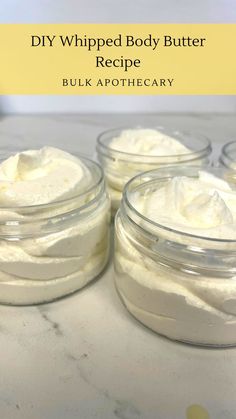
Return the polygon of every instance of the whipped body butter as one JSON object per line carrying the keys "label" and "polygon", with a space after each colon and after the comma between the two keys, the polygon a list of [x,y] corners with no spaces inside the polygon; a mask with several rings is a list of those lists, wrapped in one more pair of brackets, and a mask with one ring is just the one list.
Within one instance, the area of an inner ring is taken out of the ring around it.
{"label": "whipped body butter", "polygon": [[221,169],[202,171],[195,167],[167,168],[144,173],[133,178],[127,185],[124,192],[121,207],[116,216],[115,225],[116,238],[115,261],[115,278],[117,289],[128,310],[139,320],[151,329],[172,339],[200,345],[225,346],[236,344],[236,185],[228,183],[228,171]]}
{"label": "whipped body butter", "polygon": [[139,173],[160,167],[191,164],[192,165],[204,165],[208,164],[208,159],[211,152],[211,146],[209,141],[204,137],[182,132],[167,130],[161,127],[153,128],[138,128],[128,129],[116,129],[104,132],[98,137],[97,144],[97,152],[99,160],[102,165],[104,170],[109,192],[111,197],[113,211],[116,211],[119,207],[123,189],[126,183],[133,177]]}
{"label": "whipped body butter", "polygon": [[46,302],[70,293],[84,286],[101,272],[108,260],[109,234],[109,200],[105,191],[102,169],[95,163],[88,159],[76,157],[59,149],[49,147],[45,147],[39,150],[29,150],[13,155],[1,162],[0,167],[0,302],[8,304],[30,304]]}

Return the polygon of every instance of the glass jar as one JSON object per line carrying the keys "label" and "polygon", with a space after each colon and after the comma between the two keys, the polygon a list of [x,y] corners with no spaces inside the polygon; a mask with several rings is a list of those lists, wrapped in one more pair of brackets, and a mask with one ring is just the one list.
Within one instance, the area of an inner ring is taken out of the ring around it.
{"label": "glass jar", "polygon": [[[172,166],[192,165],[201,166],[209,164],[209,156],[212,150],[210,142],[207,138],[199,134],[168,129],[160,126],[150,127],[141,127],[137,127],[113,129],[104,132],[98,136],[97,143],[97,153],[99,161],[103,167],[108,188],[111,198],[113,214],[119,207],[123,189],[126,183],[133,177],[139,173],[154,169],[159,167]],[[190,151],[184,154],[155,156],[135,154],[124,151],[118,151],[112,148],[111,143],[114,138],[120,136],[123,130],[128,129],[142,129],[149,128],[154,129],[177,140],[189,149]]]}
{"label": "glass jar", "polygon": [[233,142],[229,142],[223,146],[221,150],[221,154],[219,160],[219,164],[226,167],[231,169],[236,170],[236,141],[231,141]]}
{"label": "glass jar", "polygon": [[[171,167],[156,170],[138,175],[127,184],[124,191],[121,206],[115,217],[115,283],[122,300],[131,314],[144,324],[156,332],[174,340],[198,345],[211,346],[228,346],[236,344],[236,241],[208,238],[186,233],[169,228],[154,222],[147,218],[138,211],[134,204],[139,198],[144,199],[152,192],[164,185],[174,176],[198,177],[199,168],[193,167],[175,168]],[[211,169],[207,170],[228,181],[228,171],[221,169]]]}
{"label": "glass jar", "polygon": [[[92,280],[104,269],[109,257],[109,235],[110,201],[106,191],[103,172],[102,168],[97,163],[78,155],[80,159],[89,170],[91,174],[91,181],[89,187],[82,193],[70,198],[47,204],[16,207],[0,207],[0,303],[16,305],[36,304],[50,301],[74,292],[87,284]],[[0,155],[0,161],[10,156],[9,151],[3,151]]]}

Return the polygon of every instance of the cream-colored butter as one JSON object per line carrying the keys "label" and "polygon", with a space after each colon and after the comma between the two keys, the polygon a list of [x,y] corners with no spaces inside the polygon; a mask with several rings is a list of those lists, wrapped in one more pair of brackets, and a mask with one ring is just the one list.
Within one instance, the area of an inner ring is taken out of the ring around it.
{"label": "cream-colored butter", "polygon": [[[217,276],[217,268],[211,272],[211,252],[205,259],[204,269],[199,270],[194,268],[194,262],[186,259],[185,263],[179,264],[158,261],[158,254],[153,253],[151,248],[145,252],[146,241],[141,236],[134,239],[130,236],[129,227],[125,228],[119,214],[116,220],[116,236],[117,242],[115,258],[116,276],[117,287],[129,311],[142,322],[154,330],[171,338],[199,344],[224,345],[236,344],[236,281],[232,274],[227,277],[220,277],[220,259],[219,263],[219,276]],[[176,240],[180,244],[192,247],[193,251],[196,243],[201,258],[201,246],[204,255],[204,248],[210,245],[205,243],[205,238],[224,240],[236,240],[236,193],[227,182],[209,173],[200,171],[198,178],[177,177],[170,180],[158,188],[152,187],[144,193],[134,192],[131,198],[133,207],[146,218],[160,225],[171,229],[158,229],[160,239],[168,240]],[[234,245],[225,243],[225,250],[232,249]],[[213,240],[211,249],[217,248],[217,244]],[[177,235],[177,232],[184,232],[192,235]]]}
{"label": "cream-colored butter", "polygon": [[167,135],[162,132],[155,129],[144,129],[129,129],[123,130],[119,136],[113,138],[110,144],[110,148],[122,152],[133,154],[148,156],[175,156],[179,154],[189,153],[190,150],[181,143],[176,139]]}
{"label": "cream-colored butter", "polygon": [[135,208],[149,219],[161,225],[184,232],[200,236],[222,239],[236,239],[236,190],[232,190],[229,184],[225,181],[209,173],[203,171],[199,171],[199,178],[178,177],[171,179],[168,183],[146,196],[145,200],[140,199],[137,193],[133,200],[133,204]]}
{"label": "cream-colored butter", "polygon": [[[104,198],[102,203],[86,218],[75,218],[75,221],[63,224],[63,219],[60,227],[46,233],[42,230],[40,234],[30,236],[31,231],[27,231],[27,236],[18,238],[17,234],[14,239],[0,238],[0,301],[12,304],[24,304],[41,302],[56,298],[80,288],[96,276],[102,269],[107,261],[109,229],[109,200]],[[42,223],[43,227],[53,225],[53,217],[62,210],[64,214],[70,211],[70,199],[82,195],[78,198],[79,206],[87,204],[88,195],[83,196],[84,192],[88,190],[94,181],[89,168],[78,158],[58,149],[50,147],[45,147],[40,150],[31,150],[16,154],[0,164],[0,221],[13,220],[32,223],[38,219],[38,212],[42,204],[46,206],[39,217],[46,218]],[[32,210],[22,212],[21,207],[26,207],[30,209],[33,204]],[[56,208],[52,205],[57,203]]]}
{"label": "cream-colored butter", "polygon": [[[157,167],[163,164],[173,164],[173,158],[177,164],[179,160],[184,154],[191,153],[189,149],[176,139],[167,135],[162,132],[155,129],[135,129],[128,129],[121,131],[120,135],[112,139],[109,145],[109,149],[122,153],[118,158],[112,159],[107,163],[106,174],[108,182],[109,192],[111,196],[113,209],[118,209],[121,198],[123,187],[127,181],[137,174]],[[164,161],[160,160],[158,163],[158,158],[164,158]]]}
{"label": "cream-colored butter", "polygon": [[45,147],[39,150],[30,150],[22,152],[10,157],[0,164],[0,206],[22,206],[46,204],[57,201],[69,198],[83,192],[89,185],[91,181],[91,175],[87,167],[79,159],[64,151],[51,147]]}

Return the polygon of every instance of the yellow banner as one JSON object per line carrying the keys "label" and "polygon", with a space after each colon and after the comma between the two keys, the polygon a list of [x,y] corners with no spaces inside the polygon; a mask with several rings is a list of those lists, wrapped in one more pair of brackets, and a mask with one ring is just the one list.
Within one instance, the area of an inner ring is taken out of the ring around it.
{"label": "yellow banner", "polygon": [[0,24],[0,95],[21,94],[102,95],[118,94],[127,95],[192,95],[213,94],[236,95],[236,56],[235,52],[236,24],[45,24]]}

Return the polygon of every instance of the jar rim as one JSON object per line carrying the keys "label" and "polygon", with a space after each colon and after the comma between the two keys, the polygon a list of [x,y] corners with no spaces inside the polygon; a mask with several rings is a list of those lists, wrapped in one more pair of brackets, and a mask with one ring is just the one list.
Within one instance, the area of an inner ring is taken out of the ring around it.
{"label": "jar rim", "polygon": [[[134,213],[137,219],[145,223],[137,226],[141,228],[149,233],[150,233],[150,230],[145,228],[145,225],[151,228],[153,234],[155,234],[155,228],[161,230],[195,240],[200,240],[204,242],[224,244],[228,243],[232,244],[236,243],[236,239],[225,239],[210,237],[202,236],[197,234],[189,233],[170,227],[163,225],[151,220],[136,209],[132,204],[129,198],[130,189],[139,181],[139,184],[141,184],[141,179],[146,177],[146,182],[143,182],[143,184],[151,181],[149,178],[147,181],[147,178],[153,175],[158,175],[155,180],[162,180],[168,176],[162,177],[162,174],[166,175],[171,172],[168,177],[169,179],[175,176],[184,176],[184,172],[187,171],[194,170],[198,173],[203,168],[199,168],[199,166],[187,166],[183,168],[178,167],[174,166],[168,166],[170,167],[160,168],[144,172],[135,176],[130,180],[127,183],[123,191],[122,200],[122,206],[128,207],[129,210]],[[222,172],[223,168],[207,168],[207,171],[213,174],[216,172]],[[229,169],[223,171],[225,172],[235,174],[235,172]],[[132,220],[132,216],[128,218]],[[132,221],[136,224],[137,223],[133,220]],[[194,177],[193,175],[190,177]]]}
{"label": "jar rim", "polygon": [[[101,185],[104,180],[104,174],[103,169],[100,164],[82,154],[73,152],[73,156],[74,156],[81,160],[86,166],[89,170],[94,169],[97,171],[94,181],[89,186],[87,189],[80,193],[78,193],[68,198],[62,199],[57,200],[52,202],[42,204],[30,205],[6,206],[0,206],[0,211],[9,211],[16,212],[29,210],[33,210],[37,211],[48,209],[52,209],[61,205],[69,204],[78,199],[89,194],[94,190],[95,191]],[[0,158],[3,151],[7,153],[9,158],[12,155],[10,153],[14,151],[19,152],[19,151],[11,149],[13,148],[5,149],[7,150],[0,149]],[[89,206],[90,201],[78,208]],[[22,152],[27,150],[20,149],[21,153]],[[66,150],[64,151],[71,152]]]}
{"label": "jar rim", "polygon": [[[164,163],[164,159],[173,159],[173,161],[176,159],[190,160],[194,160],[197,158],[210,155],[212,148],[210,139],[203,134],[191,131],[185,131],[173,129],[172,126],[169,130],[167,127],[160,125],[150,125],[123,126],[106,130],[100,133],[97,138],[97,147],[96,145],[97,152],[102,154],[106,156],[111,152],[117,158],[121,157],[125,161],[129,161],[135,158],[139,158],[142,159],[142,163],[149,162],[159,159]],[[181,138],[177,138],[176,136],[182,136],[182,140],[184,136],[191,136],[194,140],[203,144],[203,146],[198,149],[194,151],[172,155],[152,155],[142,154],[128,153],[125,151],[121,151],[111,147],[106,143],[108,139],[114,138],[114,135],[120,133],[124,130],[128,130],[145,129],[153,129],[160,130],[164,133],[173,137],[173,138],[181,140]]]}

